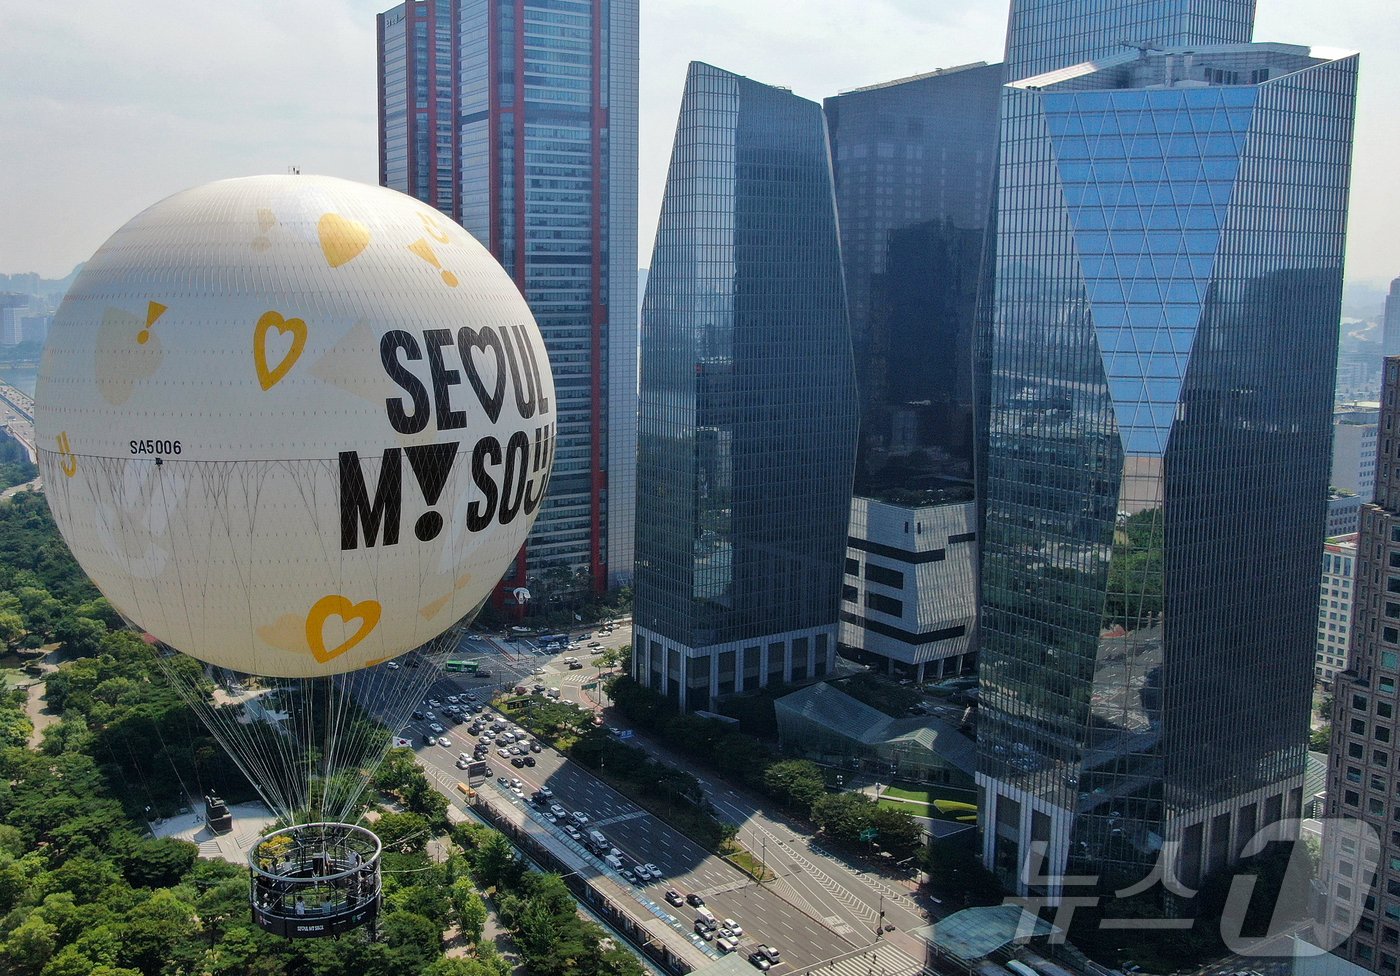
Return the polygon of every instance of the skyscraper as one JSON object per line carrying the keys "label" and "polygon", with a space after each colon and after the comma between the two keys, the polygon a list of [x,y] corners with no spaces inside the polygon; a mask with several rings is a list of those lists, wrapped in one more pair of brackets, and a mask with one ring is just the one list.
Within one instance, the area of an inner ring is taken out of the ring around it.
{"label": "skyscraper", "polygon": [[[519,285],[544,336],[555,378],[559,429],[553,478],[534,529],[506,589],[522,583],[556,591],[589,581],[595,590],[628,581],[632,569],[636,421],[637,0],[416,0],[381,15],[381,180],[440,205],[492,251]],[[432,199],[401,174],[424,170],[414,147],[424,144],[423,121],[438,135],[427,184],[440,190]],[[419,109],[405,115],[398,107],[399,78],[413,78]],[[423,51],[431,36],[435,69],[428,89]],[[424,26],[411,33],[399,27],[395,17]],[[442,65],[450,62],[450,83],[444,83]],[[451,195],[440,193],[443,179],[450,181]],[[444,20],[452,43],[443,48]],[[445,134],[440,120],[452,120]]]}
{"label": "skyscraper", "polygon": [[458,220],[456,177],[455,63],[457,24],[457,0],[410,0],[376,16],[378,65],[379,183],[419,199]]}
{"label": "skyscraper", "polygon": [[1006,47],[1007,79],[1016,80],[1102,57],[1120,54],[1130,47],[1186,46],[1245,43],[1251,40],[1256,0],[1011,0]]}
{"label": "skyscraper", "polygon": [[918,680],[959,673],[973,666],[976,623],[977,549],[974,491],[974,336],[979,283],[994,181],[1002,66],[978,63],[847,92],[825,100],[861,408],[861,423],[841,614],[842,654]]}
{"label": "skyscraper", "polygon": [[688,72],[643,307],[633,677],[688,709],[709,708],[718,695],[822,676],[832,668],[856,435],[854,376],[822,107],[777,88],[694,62]]}
{"label": "skyscraper", "polygon": [[[1396,973],[1400,952],[1400,834],[1400,779],[1396,758],[1396,712],[1400,696],[1400,574],[1400,438],[1385,435],[1379,445],[1375,498],[1362,507],[1360,533],[1357,539],[1350,650],[1345,669],[1335,676],[1322,873],[1323,892],[1319,901],[1337,953],[1378,973]],[[1388,357],[1384,362],[1381,419],[1384,430],[1393,431],[1400,422],[1400,357]]]}
{"label": "skyscraper", "polygon": [[1387,357],[1400,354],[1400,278],[1395,278],[1391,283],[1384,307],[1383,322],[1383,355]]}
{"label": "skyscraper", "polygon": [[1188,886],[1235,858],[1255,829],[1299,810],[1313,670],[1318,541],[1322,538],[1357,58],[1287,44],[1136,50],[1010,84],[1002,119],[984,560],[979,783],[983,791],[984,857],[1015,888],[1059,895],[1065,873],[1136,883],[1160,860]]}

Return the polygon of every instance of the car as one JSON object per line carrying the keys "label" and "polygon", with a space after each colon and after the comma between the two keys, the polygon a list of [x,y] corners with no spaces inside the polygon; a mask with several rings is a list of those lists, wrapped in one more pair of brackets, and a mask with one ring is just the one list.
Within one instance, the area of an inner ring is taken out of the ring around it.
{"label": "car", "polygon": [[532,742],[529,747],[529,752],[537,754],[543,752],[542,746],[536,742]]}
{"label": "car", "polygon": [[437,699],[429,699],[426,703],[429,707],[435,709],[441,706],[441,702]]}
{"label": "car", "polygon": [[423,714],[424,719],[431,721],[435,721],[437,717],[434,711],[425,711]]}
{"label": "car", "polygon": [[488,778],[494,774],[493,769],[488,763],[484,768],[483,775]]}
{"label": "car", "polygon": [[721,926],[730,930],[735,937],[738,938],[743,936],[743,929],[734,919],[726,918],[722,920]]}
{"label": "car", "polygon": [[660,869],[654,863],[648,862],[643,866],[655,877],[660,878],[662,873]]}
{"label": "car", "polygon": [[695,934],[699,936],[706,941],[712,941],[715,936],[713,931],[702,921],[697,920],[694,926]]}
{"label": "car", "polygon": [[560,689],[557,687],[550,687],[546,693],[547,697],[557,699],[560,697]]}
{"label": "car", "polygon": [[522,761],[526,767],[536,767],[537,763],[533,756],[527,755],[522,757]]}
{"label": "car", "polygon": [[483,636],[476,634],[467,634],[467,640],[474,642],[479,642],[483,640]]}
{"label": "car", "polygon": [[552,803],[549,810],[558,818],[566,818],[568,815],[567,811],[557,803]]}
{"label": "car", "polygon": [[623,868],[619,873],[621,877],[630,883],[635,884],[637,883],[637,878],[630,869]]}
{"label": "car", "polygon": [[543,815],[548,822],[552,824],[557,824],[559,818],[550,811],[545,811]]}
{"label": "car", "polygon": [[541,683],[536,683],[532,688],[533,693],[538,694],[542,694],[546,690],[545,686]]}
{"label": "car", "polygon": [[497,783],[502,786],[508,788],[510,784],[509,778],[502,776],[497,778]]}
{"label": "car", "polygon": [[776,965],[781,962],[781,958],[779,950],[775,947],[761,944],[755,950],[755,952],[767,958],[771,964]]}
{"label": "car", "polygon": [[517,787],[512,787],[511,792],[516,798],[520,799],[524,799],[524,795],[523,790]]}
{"label": "car", "polygon": [[763,955],[756,951],[749,954],[748,961],[761,971],[768,971],[771,967],[771,962]]}
{"label": "car", "polygon": [[582,834],[576,827],[571,824],[566,824],[563,829],[570,838],[576,841],[582,839]]}
{"label": "car", "polygon": [[396,661],[390,661],[386,663],[386,668],[389,670],[396,670],[400,669],[401,665]]}
{"label": "car", "polygon": [[578,640],[583,641],[590,640],[594,635],[590,632],[591,633],[585,633],[578,635]]}
{"label": "car", "polygon": [[665,894],[665,900],[672,905],[678,907],[684,905],[684,898],[679,891],[670,888]]}
{"label": "car", "polygon": [[461,700],[458,695],[447,695],[446,698],[447,702],[454,705],[459,704]]}
{"label": "car", "polygon": [[588,824],[590,819],[588,815],[581,811],[576,811],[572,813],[572,818],[580,827]]}
{"label": "car", "polygon": [[691,906],[696,907],[702,907],[706,904],[704,898],[697,893],[692,892],[686,896],[686,903]]}
{"label": "car", "polygon": [[456,761],[456,767],[460,769],[465,769],[470,765],[470,760],[461,758]]}
{"label": "car", "polygon": [[414,710],[411,715],[412,720],[422,720],[424,717],[424,713],[420,710]]}
{"label": "car", "polygon": [[584,666],[581,662],[577,661],[571,661],[568,666],[570,670],[581,670]]}
{"label": "car", "polygon": [[443,736],[438,739],[438,744],[445,748],[452,748],[454,744],[449,738]]}
{"label": "car", "polygon": [[738,947],[738,942],[732,938],[722,934],[716,941],[716,948],[725,953],[729,953],[735,951]]}
{"label": "car", "polygon": [[634,873],[638,879],[644,882],[649,882],[652,878],[651,874],[644,865],[638,865],[633,869]]}
{"label": "car", "polygon": [[595,641],[589,644],[590,649],[595,648],[601,648],[602,646],[601,642]]}
{"label": "car", "polygon": [[464,697],[467,701],[472,702],[477,702],[477,695],[473,692],[467,692]]}
{"label": "car", "polygon": [[442,734],[446,729],[441,725],[435,722],[434,722],[429,725],[429,729],[435,733]]}
{"label": "car", "polygon": [[517,756],[513,756],[510,760],[511,765],[516,768],[524,768],[524,760]]}
{"label": "car", "polygon": [[500,758],[509,760],[510,756],[509,750],[505,748],[499,748],[497,752]]}

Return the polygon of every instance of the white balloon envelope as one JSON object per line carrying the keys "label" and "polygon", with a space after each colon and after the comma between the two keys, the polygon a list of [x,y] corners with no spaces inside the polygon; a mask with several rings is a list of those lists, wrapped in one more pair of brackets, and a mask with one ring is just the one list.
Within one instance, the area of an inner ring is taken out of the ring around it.
{"label": "white balloon envelope", "polygon": [[45,349],[34,401],[40,467],[57,525],[82,566],[121,613],[163,642],[208,663],[258,675],[310,677],[343,673],[395,657],[434,638],[484,601],[524,541],[549,482],[556,434],[554,386],[541,336],[518,289],[491,255],[459,226],[410,196],[324,176],[267,176],[212,183],[168,198],[135,217],[104,244],[81,272],[56,315]]}

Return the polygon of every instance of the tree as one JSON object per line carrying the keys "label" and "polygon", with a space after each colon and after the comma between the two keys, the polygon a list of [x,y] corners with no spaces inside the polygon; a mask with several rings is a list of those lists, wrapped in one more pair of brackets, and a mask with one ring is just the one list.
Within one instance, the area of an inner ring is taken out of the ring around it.
{"label": "tree", "polygon": [[17,612],[11,610],[0,612],[0,640],[4,641],[6,645],[11,645],[25,633],[25,623],[23,617]]}
{"label": "tree", "polygon": [[374,825],[374,831],[379,837],[385,848],[407,854],[422,853],[431,834],[428,822],[419,814],[408,812],[391,812],[382,815]]}
{"label": "tree", "polygon": [[475,886],[469,879],[461,878],[456,881],[451,890],[453,909],[463,936],[469,944],[475,944],[480,941],[488,915],[487,906],[476,890]]}
{"label": "tree", "polygon": [[440,955],[441,945],[441,929],[430,919],[410,912],[392,911],[381,920],[381,935],[388,949],[388,961],[391,973],[419,973]]}
{"label": "tree", "polygon": [[875,804],[869,797],[858,793],[825,794],[812,805],[812,817],[823,832],[837,839],[850,842],[857,842],[862,831],[870,826]]}
{"label": "tree", "polygon": [[198,849],[193,843],[167,838],[134,838],[118,847],[118,862],[127,881],[135,887],[161,888],[175,886],[194,865],[198,856]]}
{"label": "tree", "polygon": [[807,760],[791,760],[773,763],[765,769],[763,784],[768,793],[785,805],[806,815],[810,815],[814,803],[825,794],[825,782],[820,767]]}
{"label": "tree", "polygon": [[511,888],[519,879],[524,867],[516,859],[513,849],[506,837],[498,832],[493,832],[475,852],[472,862],[473,866],[473,873],[483,888]]}
{"label": "tree", "polygon": [[8,965],[7,971],[18,976],[37,975],[53,955],[57,945],[57,928],[36,914],[30,914],[9,936],[0,947],[0,956]]}

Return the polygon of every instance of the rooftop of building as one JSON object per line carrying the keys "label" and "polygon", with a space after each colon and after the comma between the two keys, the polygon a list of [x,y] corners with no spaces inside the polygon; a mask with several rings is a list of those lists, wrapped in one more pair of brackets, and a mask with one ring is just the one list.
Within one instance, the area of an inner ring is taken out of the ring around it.
{"label": "rooftop of building", "polygon": [[1331,551],[1355,553],[1357,546],[1357,541],[1359,537],[1359,533],[1349,533],[1328,538],[1326,541],[1326,548]]}
{"label": "rooftop of building", "polygon": [[938,77],[945,76],[973,69],[987,67],[989,62],[977,61],[946,68],[942,68],[910,76],[837,92],[839,96],[879,90]]}
{"label": "rooftop of building", "polygon": [[1252,87],[1324,63],[1350,56],[1355,52],[1278,43],[1261,43],[1209,46],[1186,46],[1162,48],[1125,42],[1125,53],[1083,63],[1013,82],[1008,87],[1031,90],[1118,90],[1185,89],[1213,87]]}

